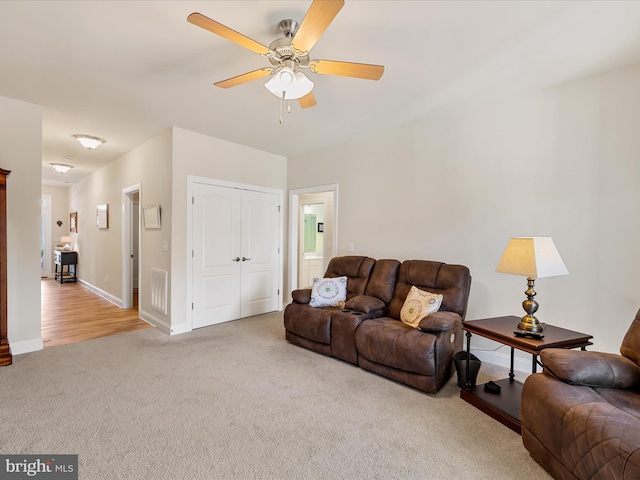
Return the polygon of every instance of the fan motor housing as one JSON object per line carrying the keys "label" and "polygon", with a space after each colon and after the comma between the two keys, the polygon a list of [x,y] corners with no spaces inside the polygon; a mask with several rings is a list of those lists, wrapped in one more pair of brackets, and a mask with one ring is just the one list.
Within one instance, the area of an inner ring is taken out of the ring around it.
{"label": "fan motor housing", "polygon": [[270,62],[275,66],[279,66],[284,60],[291,60],[302,67],[307,67],[309,62],[309,54],[299,55],[292,50],[291,45],[292,38],[281,38],[274,41],[269,45],[269,49],[272,54],[269,58]]}

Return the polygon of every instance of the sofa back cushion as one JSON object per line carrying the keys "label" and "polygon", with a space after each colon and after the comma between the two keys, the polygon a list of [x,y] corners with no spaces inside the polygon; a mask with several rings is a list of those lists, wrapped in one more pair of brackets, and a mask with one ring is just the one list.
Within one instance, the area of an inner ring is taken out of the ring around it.
{"label": "sofa back cushion", "polygon": [[461,265],[447,264],[440,262],[421,260],[406,260],[400,266],[393,296],[388,311],[388,315],[399,320],[402,307],[411,287],[415,286],[422,290],[443,295],[443,299],[440,311],[449,311],[459,314],[464,320],[466,312],[471,282],[471,276],[468,268]]}
{"label": "sofa back cushion", "polygon": [[400,264],[399,260],[389,259],[377,260],[366,288],[365,294],[369,296],[375,297],[381,300],[387,305],[392,300]]}
{"label": "sofa back cushion", "polygon": [[343,256],[339,257],[331,258],[324,277],[329,278],[347,276],[347,300],[357,295],[363,295],[365,291],[374,266],[376,262],[374,259],[364,256]]}
{"label": "sofa back cushion", "polygon": [[634,319],[623,340],[620,350],[622,355],[640,366],[640,310],[638,310]]}

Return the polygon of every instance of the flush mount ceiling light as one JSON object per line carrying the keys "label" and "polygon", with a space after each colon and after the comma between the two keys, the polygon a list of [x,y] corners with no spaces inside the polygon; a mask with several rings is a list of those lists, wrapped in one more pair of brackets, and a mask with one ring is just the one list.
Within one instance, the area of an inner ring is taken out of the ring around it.
{"label": "flush mount ceiling light", "polygon": [[55,170],[61,174],[63,174],[67,172],[74,167],[71,165],[59,163],[50,163],[50,164]]}
{"label": "flush mount ceiling light", "polygon": [[87,149],[92,150],[105,143],[105,140],[101,138],[89,135],[79,134],[74,134],[73,137],[81,144]]}

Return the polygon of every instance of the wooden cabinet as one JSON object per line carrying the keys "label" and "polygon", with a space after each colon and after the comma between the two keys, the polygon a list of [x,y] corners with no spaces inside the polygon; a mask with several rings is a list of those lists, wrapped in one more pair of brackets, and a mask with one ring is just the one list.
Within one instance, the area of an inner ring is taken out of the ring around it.
{"label": "wooden cabinet", "polygon": [[7,232],[6,209],[6,179],[11,172],[0,168],[0,367],[12,364],[12,356],[8,339],[7,302]]}
{"label": "wooden cabinet", "polygon": [[[55,280],[59,280],[60,283],[67,282],[76,282],[77,252],[73,251],[66,251],[54,250],[55,276]],[[67,267],[65,272],[65,266]]]}

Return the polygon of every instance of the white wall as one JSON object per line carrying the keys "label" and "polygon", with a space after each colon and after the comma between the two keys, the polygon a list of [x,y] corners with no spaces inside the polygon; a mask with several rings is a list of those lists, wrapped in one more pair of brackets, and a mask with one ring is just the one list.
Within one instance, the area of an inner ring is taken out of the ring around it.
{"label": "white wall", "polygon": [[187,263],[191,257],[187,249],[187,210],[190,204],[187,198],[187,176],[191,175],[220,180],[283,190],[286,188],[286,158],[281,156],[258,150],[178,128],[173,128],[173,172],[172,195],[174,211],[172,255],[172,263],[171,268],[173,279],[171,291],[172,305],[172,331],[177,333],[186,329],[187,304],[191,302],[187,298],[186,286],[187,282]]}
{"label": "white wall", "polygon": [[594,349],[617,352],[623,337],[640,305],[640,254],[636,245],[640,234],[640,190],[636,187],[640,172],[640,135],[636,132],[640,121],[640,65],[549,89],[502,100],[477,101],[429,114],[420,121],[333,147],[288,159],[288,189],[307,187],[311,171],[315,184],[340,184],[338,256],[346,254],[348,241],[355,243],[356,253],[379,258],[428,259],[465,264],[471,269],[473,279],[467,319],[524,314],[520,304],[525,299],[526,278],[495,273],[495,268],[510,236],[552,236],[570,272],[568,276],[538,279],[536,285],[540,321],[594,335]]}
{"label": "white wall", "polygon": [[42,349],[41,326],[40,253],[40,222],[42,130],[42,110],[39,106],[0,96],[0,167],[12,171],[7,180],[7,229],[8,255],[7,264],[8,286],[8,334],[10,346],[13,354],[17,354]]}

